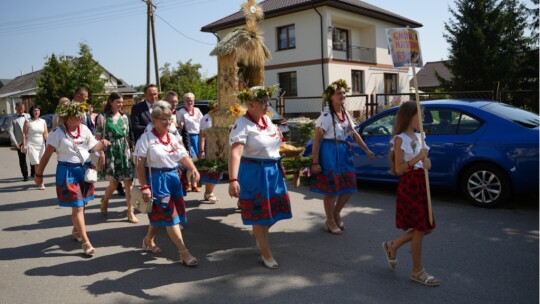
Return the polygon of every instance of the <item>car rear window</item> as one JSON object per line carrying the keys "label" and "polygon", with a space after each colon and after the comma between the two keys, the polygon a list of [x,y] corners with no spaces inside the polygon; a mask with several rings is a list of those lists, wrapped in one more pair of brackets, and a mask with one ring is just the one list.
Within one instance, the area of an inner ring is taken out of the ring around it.
{"label": "car rear window", "polygon": [[498,103],[492,103],[482,108],[489,112],[527,128],[535,128],[539,127],[539,118],[538,114],[535,114],[528,111],[511,106],[506,104]]}

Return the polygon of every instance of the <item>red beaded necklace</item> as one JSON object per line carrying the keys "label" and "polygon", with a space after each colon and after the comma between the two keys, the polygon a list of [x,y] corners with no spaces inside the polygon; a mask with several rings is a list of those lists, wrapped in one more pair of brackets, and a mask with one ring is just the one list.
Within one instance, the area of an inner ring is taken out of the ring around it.
{"label": "red beaded necklace", "polygon": [[80,130],[80,126],[81,125],[77,126],[77,134],[76,136],[72,134],[72,132],[68,129],[67,125],[64,124],[66,130],[70,137],[74,139],[78,139],[79,138],[81,134]]}
{"label": "red beaded necklace", "polygon": [[191,112],[186,109],[188,108],[185,108],[186,112],[191,116],[194,116],[195,112],[193,107],[191,111]]}
{"label": "red beaded necklace", "polygon": [[339,117],[339,114],[338,116],[336,111],[336,116],[338,120],[342,123],[345,122],[346,118],[346,115],[344,110],[343,109],[342,107],[341,112],[342,118]]}
{"label": "red beaded necklace", "polygon": [[151,132],[157,137],[161,144],[165,145],[169,145],[171,141],[170,136],[168,132],[166,134],[167,140],[165,141],[163,141],[161,137],[160,137],[154,127]]}
{"label": "red beaded necklace", "polygon": [[262,120],[262,126],[256,121],[255,120],[249,113],[250,112],[246,112],[246,114],[245,114],[248,119],[257,125],[258,129],[262,131],[263,130],[267,129],[268,125],[263,115],[261,118]]}

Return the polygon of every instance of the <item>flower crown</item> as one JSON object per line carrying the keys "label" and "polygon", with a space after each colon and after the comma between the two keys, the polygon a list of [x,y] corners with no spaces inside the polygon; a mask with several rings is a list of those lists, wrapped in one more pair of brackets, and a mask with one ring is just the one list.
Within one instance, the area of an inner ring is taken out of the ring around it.
{"label": "flower crown", "polygon": [[248,101],[254,101],[261,102],[264,97],[269,97],[269,98],[275,94],[278,89],[279,89],[277,84],[272,86],[268,87],[259,86],[253,87],[249,89],[245,89],[238,93],[237,97],[242,102],[240,103],[244,103]]}
{"label": "flower crown", "polygon": [[330,100],[330,98],[338,89],[343,88],[345,89],[345,92],[349,92],[351,90],[348,86],[346,81],[342,79],[340,79],[333,82],[324,90],[323,95],[323,99],[326,100]]}
{"label": "flower crown", "polygon": [[82,117],[86,113],[88,106],[89,105],[85,102],[79,103],[80,102],[76,102],[72,103],[69,103],[65,105],[61,105],[56,108],[55,112],[60,118],[75,117]]}

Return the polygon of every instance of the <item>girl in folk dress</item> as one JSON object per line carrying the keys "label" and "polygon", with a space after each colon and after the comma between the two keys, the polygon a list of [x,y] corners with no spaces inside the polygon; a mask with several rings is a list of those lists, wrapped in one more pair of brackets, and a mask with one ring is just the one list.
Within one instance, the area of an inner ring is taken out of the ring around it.
{"label": "girl in folk dress", "polygon": [[131,155],[129,133],[130,129],[128,116],[122,112],[123,102],[123,96],[119,93],[113,91],[108,98],[103,114],[97,117],[96,139],[106,139],[111,142],[111,146],[105,151],[101,151],[99,161],[97,166],[100,170],[99,174],[100,178],[110,182],[101,201],[101,212],[103,216],[108,216],[108,202],[112,194],[118,187],[119,182],[123,181],[125,186],[125,196],[127,204],[127,218],[129,222],[134,223],[139,222],[129,201],[131,197],[130,193],[133,177],[133,163]]}
{"label": "girl in folk dress", "polygon": [[[40,118],[41,109],[38,105],[34,105],[30,110],[31,117],[30,120],[26,121],[23,127],[23,148],[26,152],[28,156],[31,166],[35,166],[36,169],[39,164],[39,162],[44,153],[45,149],[45,143],[48,137],[48,133],[46,121]],[[43,182],[39,187],[40,191],[45,189]]]}
{"label": "girl in folk dress", "polygon": [[252,225],[252,232],[256,239],[257,245],[261,253],[262,261],[267,268],[276,269],[278,265],[274,258],[269,245],[268,239],[270,227],[278,221],[292,218],[289,196],[285,183],[284,176],[280,161],[279,148],[283,140],[280,130],[274,125],[266,114],[269,104],[268,99],[275,91],[275,87],[266,88],[260,87],[254,87],[239,93],[238,98],[247,105],[247,113],[238,119],[230,134],[229,175],[229,194],[233,197],[239,198],[240,203],[242,220],[245,225]]}
{"label": "girl in folk dress", "polygon": [[409,279],[430,286],[437,286],[441,283],[434,277],[426,272],[423,268],[421,259],[422,253],[422,243],[424,235],[430,234],[435,227],[435,223],[430,224],[424,172],[424,168],[429,170],[432,166],[428,155],[428,147],[422,149],[420,134],[415,132],[419,127],[417,108],[415,101],[410,101],[402,104],[396,115],[396,120],[392,134],[390,159],[392,165],[391,172],[400,176],[396,200],[396,228],[406,231],[402,236],[396,239],[382,243],[389,266],[394,270],[397,266],[397,250],[406,243],[411,242],[412,246],[412,256],[413,268]]}
{"label": "girl in folk dress", "polygon": [[[204,115],[201,121],[200,126],[199,156],[199,158],[205,158],[206,156],[205,149],[206,151],[206,143],[207,133],[208,129],[212,128],[212,118],[211,114],[218,110],[218,106],[219,104],[217,100],[214,100],[210,102],[209,101],[208,106],[210,110],[208,114]],[[219,200],[214,194],[213,191],[216,184],[218,184],[221,176],[221,172],[210,172],[206,171],[208,172],[201,173],[201,183],[205,185],[205,189],[203,198],[211,204],[216,204]]]}
{"label": "girl in folk dress", "polygon": [[198,182],[199,174],[184,147],[180,143],[177,138],[168,132],[169,126],[172,122],[172,115],[169,104],[163,101],[156,101],[152,109],[152,123],[154,127],[150,132],[145,132],[136,143],[135,154],[138,158],[136,172],[140,182],[143,195],[145,201],[153,200],[152,210],[148,215],[150,223],[147,233],[142,243],[143,249],[157,254],[163,251],[156,245],[154,240],[159,227],[164,226],[170,238],[178,250],[180,262],[188,266],[194,266],[198,264],[198,260],[190,254],[185,244],[179,224],[186,221],[185,203],[177,167],[180,161],[187,168]]}
{"label": "girl in folk dress", "polygon": [[326,216],[325,228],[330,233],[340,235],[345,228],[341,220],[341,211],[353,193],[357,192],[356,175],[351,156],[351,146],[345,141],[348,136],[353,137],[354,141],[364,150],[371,160],[375,159],[374,154],[367,146],[354,128],[354,123],[344,108],[344,103],[349,89],[345,80],[340,79],[334,82],[326,88],[323,97],[329,103],[316,122],[316,129],[313,141],[313,157],[311,169],[312,175],[310,187],[311,191],[324,194],[324,208]]}
{"label": "girl in folk dress", "polygon": [[[56,150],[58,162],[56,170],[56,188],[58,205],[62,207],[68,207],[72,208],[71,217],[73,224],[72,237],[81,243],[84,254],[91,256],[96,252],[89,240],[86,230],[84,215],[84,206],[94,198],[94,184],[85,181],[85,170],[91,166],[89,150],[100,151],[111,143],[106,140],[97,141],[87,127],[81,124],[81,119],[86,113],[86,103],[75,103],[58,107],[56,111],[62,123],[49,136],[45,152],[36,171],[35,178],[35,183],[39,185],[43,184],[43,173],[52,155]],[[82,157],[84,165],[80,162]]]}

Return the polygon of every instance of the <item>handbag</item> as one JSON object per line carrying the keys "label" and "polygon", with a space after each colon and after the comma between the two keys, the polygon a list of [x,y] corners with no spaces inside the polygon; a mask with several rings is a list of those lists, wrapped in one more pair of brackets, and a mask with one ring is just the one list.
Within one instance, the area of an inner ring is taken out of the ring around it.
{"label": "handbag", "polygon": [[[89,183],[93,183],[97,182],[98,178],[97,172],[95,168],[89,167],[85,169],[84,178],[85,182]],[[60,125],[60,127],[63,131],[67,139],[70,140],[74,147],[75,151],[77,154],[80,160],[83,167],[85,166],[85,162],[79,150],[73,140],[67,133],[64,127]]]}
{"label": "handbag", "polygon": [[[141,189],[135,185],[137,179],[136,179],[130,193],[131,193],[130,205],[140,212],[144,214],[148,213],[152,210],[153,200],[153,195],[152,188],[150,188],[151,192],[151,199],[146,203],[143,198],[143,194]],[[152,184],[152,180],[151,169],[149,165],[148,168],[150,179],[150,184]],[[150,165],[149,158],[150,154],[148,150],[147,157],[147,164]],[[148,142],[148,149],[150,146],[150,142],[147,136]]]}

